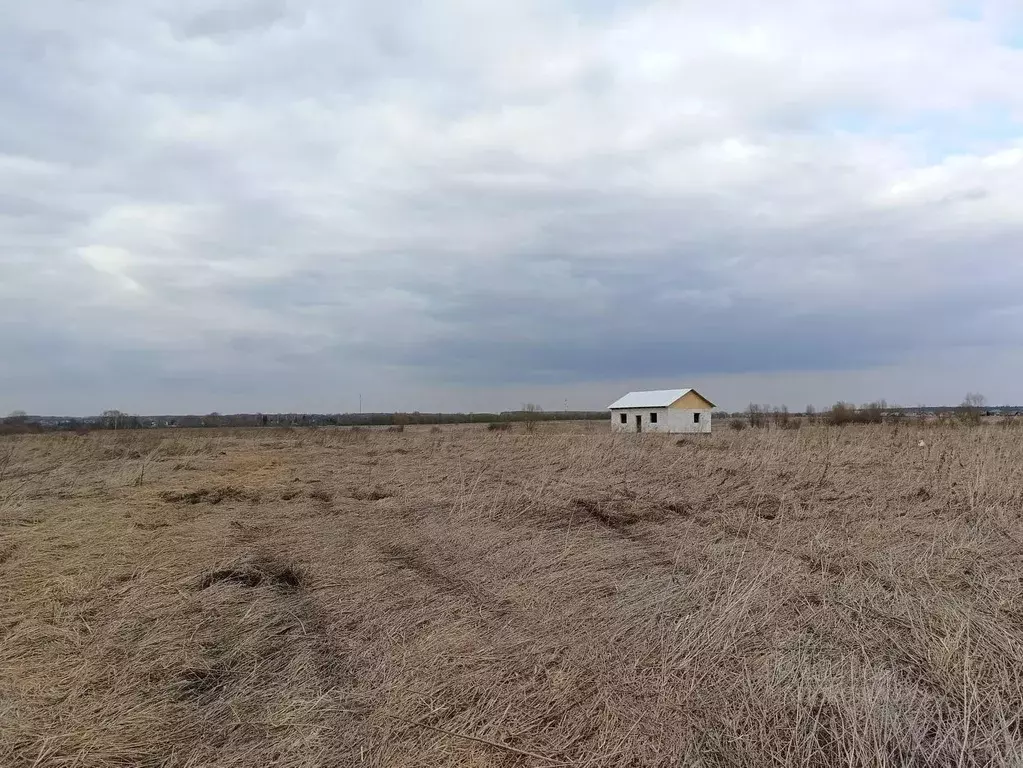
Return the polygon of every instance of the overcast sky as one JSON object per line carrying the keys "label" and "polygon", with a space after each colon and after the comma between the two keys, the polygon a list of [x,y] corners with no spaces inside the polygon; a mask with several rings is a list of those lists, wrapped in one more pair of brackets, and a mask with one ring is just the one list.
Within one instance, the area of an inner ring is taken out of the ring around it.
{"label": "overcast sky", "polygon": [[378,410],[514,408],[529,400],[548,408],[600,408],[630,388],[694,386],[728,409],[756,402],[824,405],[840,399],[952,404],[974,389],[995,402],[1023,402],[1023,6],[1016,0],[715,0],[440,0],[397,2],[374,0],[35,0],[0,5],[0,411],[81,414],[114,408],[135,412],[326,411]]}

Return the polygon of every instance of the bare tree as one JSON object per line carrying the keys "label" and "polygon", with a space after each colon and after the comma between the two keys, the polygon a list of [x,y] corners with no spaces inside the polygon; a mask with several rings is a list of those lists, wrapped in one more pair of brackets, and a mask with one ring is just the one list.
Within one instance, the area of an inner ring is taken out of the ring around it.
{"label": "bare tree", "polygon": [[102,411],[101,417],[104,419],[105,428],[117,430],[120,425],[120,423],[124,415],[121,411],[114,409]]}
{"label": "bare tree", "polygon": [[967,407],[972,407],[977,409],[981,409],[985,408],[987,404],[987,400],[985,396],[979,393],[973,393],[971,392],[966,395],[963,401],[963,405]]}
{"label": "bare tree", "polygon": [[827,415],[829,424],[840,426],[855,422],[857,418],[856,409],[854,405],[843,401],[839,401],[833,405],[830,411]]}
{"label": "bare tree", "polygon": [[959,417],[965,422],[969,424],[979,424],[987,403],[986,397],[979,393],[970,392],[966,394],[958,410]]}
{"label": "bare tree", "polygon": [[542,412],[542,408],[536,404],[530,403],[523,404],[524,425],[527,432],[533,432],[536,427],[536,423]]}
{"label": "bare tree", "polygon": [[762,405],[750,403],[746,411],[746,416],[750,427],[756,428],[767,427],[769,415],[771,409],[769,405]]}
{"label": "bare tree", "polygon": [[790,413],[788,407],[784,405],[773,408],[772,418],[775,425],[781,428],[789,428],[792,422],[790,420]]}
{"label": "bare tree", "polygon": [[862,423],[882,423],[887,407],[887,402],[883,399],[863,404],[858,411],[857,420]]}
{"label": "bare tree", "polygon": [[13,410],[6,419],[0,419],[0,420],[9,424],[25,424],[27,421],[27,413],[22,410]]}

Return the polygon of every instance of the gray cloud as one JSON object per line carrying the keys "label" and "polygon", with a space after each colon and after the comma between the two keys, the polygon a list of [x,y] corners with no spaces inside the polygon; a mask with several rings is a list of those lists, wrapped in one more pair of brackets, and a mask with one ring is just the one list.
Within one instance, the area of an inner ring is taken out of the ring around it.
{"label": "gray cloud", "polygon": [[[57,412],[352,408],[354,392],[372,392],[379,408],[498,407],[536,398],[599,406],[622,386],[707,382],[741,405],[787,380],[793,402],[836,394],[835,377],[890,392],[841,392],[841,397],[925,400],[980,387],[993,398],[1023,399],[1005,382],[1023,373],[1019,243],[1023,228],[1023,50],[1011,46],[1023,24],[1010,2],[978,2],[954,15],[940,0],[868,1],[851,10],[799,0],[775,3],[527,2],[491,7],[451,0],[394,9],[378,3],[313,0],[142,1],[94,8],[43,0],[0,10],[0,356],[0,408]],[[975,363],[941,370],[944,360],[966,357]]]}

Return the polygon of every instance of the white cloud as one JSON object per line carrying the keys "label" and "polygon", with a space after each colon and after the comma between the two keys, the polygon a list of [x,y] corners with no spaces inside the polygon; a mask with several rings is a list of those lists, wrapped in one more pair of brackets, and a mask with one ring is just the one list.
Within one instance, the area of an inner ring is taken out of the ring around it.
{"label": "white cloud", "polygon": [[85,262],[97,271],[113,277],[120,286],[126,290],[134,292],[143,292],[143,287],[128,274],[133,259],[128,251],[120,248],[100,245],[90,245],[78,249],[79,254]]}
{"label": "white cloud", "polygon": [[[0,10],[0,109],[9,117],[0,128],[0,331],[60,340],[65,361],[175,348],[174,368],[215,390],[227,367],[260,370],[268,409],[287,379],[276,366],[306,367],[308,379],[324,381],[307,407],[327,408],[335,387],[386,375],[395,393],[413,382],[529,381],[534,370],[569,384],[630,374],[629,356],[612,366],[603,350],[638,333],[671,352],[648,375],[763,373],[778,366],[747,349],[766,342],[747,330],[786,335],[782,365],[805,370],[842,367],[842,360],[821,358],[819,333],[825,329],[849,348],[849,364],[883,369],[942,343],[934,328],[954,327],[964,343],[989,343],[981,313],[1016,311],[1012,290],[1023,277],[1014,245],[1022,229],[1023,51],[1010,45],[1015,5],[999,0],[952,8],[943,0],[868,1],[854,6],[806,0],[636,3],[528,2],[498,5],[449,0],[398,9],[367,2],[337,4],[319,0],[229,0],[179,3],[162,0],[83,8],[43,0]],[[165,365],[148,364],[135,374],[164,410],[178,402]],[[697,357],[705,371],[691,371],[689,350],[706,342],[725,352]],[[1023,341],[1003,327],[994,335],[1006,355]]]}

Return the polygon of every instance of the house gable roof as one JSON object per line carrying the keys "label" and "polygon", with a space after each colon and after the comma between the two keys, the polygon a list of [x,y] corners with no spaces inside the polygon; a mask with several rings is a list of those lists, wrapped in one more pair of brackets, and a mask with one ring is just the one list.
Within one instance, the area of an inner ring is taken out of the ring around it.
{"label": "house gable roof", "polygon": [[668,407],[689,393],[694,393],[714,407],[712,403],[692,388],[683,389],[644,391],[630,392],[607,407],[610,410],[636,408],[657,408]]}

